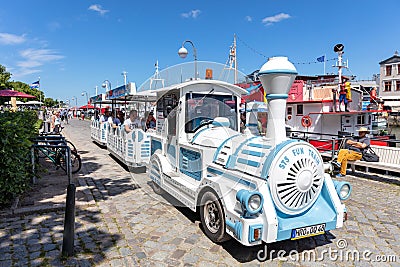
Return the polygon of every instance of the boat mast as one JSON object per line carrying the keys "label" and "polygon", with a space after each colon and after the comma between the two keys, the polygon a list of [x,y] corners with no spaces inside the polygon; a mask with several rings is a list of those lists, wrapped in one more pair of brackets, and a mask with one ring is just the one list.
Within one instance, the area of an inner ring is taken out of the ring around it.
{"label": "boat mast", "polygon": [[237,66],[236,49],[236,34],[234,34],[233,51],[233,55],[232,55],[234,63],[235,68],[234,77],[234,83],[237,84],[238,80],[238,71]]}
{"label": "boat mast", "polygon": [[236,54],[236,34],[234,34],[234,40],[232,46],[230,46],[229,56],[227,61],[226,62],[222,72],[221,72],[220,76],[221,78],[224,74],[224,70],[228,70],[227,81],[230,75],[230,71],[233,70],[234,72],[234,84],[237,84],[238,82],[238,72]]}
{"label": "boat mast", "polygon": [[[347,66],[345,66],[343,65],[342,56],[344,52],[343,53],[344,45],[342,44],[336,44],[334,47],[334,53],[335,51],[338,55],[338,61],[336,66],[334,66],[338,68],[338,86],[337,93],[339,94],[341,88],[342,82],[342,68]],[[334,111],[336,111],[336,95],[335,93],[333,97],[334,101]],[[340,111],[340,107],[339,105],[339,109]]]}
{"label": "boat mast", "polygon": [[158,59],[155,64],[155,73],[154,73],[152,78],[150,80],[150,88],[149,88],[151,91],[153,82],[156,82],[155,85],[156,88],[154,89],[157,89],[157,82],[160,81],[162,85],[163,88],[164,86],[164,79],[161,79],[159,71]]}

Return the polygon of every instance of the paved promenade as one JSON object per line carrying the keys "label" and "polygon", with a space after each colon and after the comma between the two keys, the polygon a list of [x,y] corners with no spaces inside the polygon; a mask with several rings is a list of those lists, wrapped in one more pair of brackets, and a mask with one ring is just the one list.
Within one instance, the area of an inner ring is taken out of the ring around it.
{"label": "paved promenade", "polygon": [[50,167],[39,189],[32,193],[34,200],[25,199],[13,210],[0,210],[0,266],[239,266],[400,266],[400,185],[385,182],[377,176],[375,180],[349,176],[345,179],[353,184],[353,192],[350,200],[346,201],[349,217],[344,228],[326,233],[325,235],[294,241],[279,242],[265,246],[245,247],[232,240],[220,245],[213,244],[204,234],[198,216],[186,208],[171,205],[174,200],[156,195],[149,186],[149,180],[145,174],[133,174],[110,156],[107,150],[99,147],[90,140],[90,123],[86,121],[73,120],[64,129],[65,134],[76,146],[82,157],[83,167],[79,174],[74,176],[77,189],[75,236],[75,256],[68,258],[61,257],[63,234],[65,192],[67,179],[61,172]]}

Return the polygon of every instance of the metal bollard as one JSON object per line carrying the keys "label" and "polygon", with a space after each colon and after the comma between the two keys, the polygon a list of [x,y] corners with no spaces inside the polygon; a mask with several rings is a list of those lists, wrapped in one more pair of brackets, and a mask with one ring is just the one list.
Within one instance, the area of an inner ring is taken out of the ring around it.
{"label": "metal bollard", "polygon": [[35,166],[36,162],[35,155],[35,148],[33,145],[31,148],[31,157],[32,171],[32,175],[33,175],[31,179],[31,182],[33,185],[37,183],[36,172]]}
{"label": "metal bollard", "polygon": [[66,207],[65,214],[64,229],[63,238],[62,255],[65,256],[72,256],[74,252],[74,240],[75,208],[75,196],[76,188],[74,184],[69,184],[67,188]]}

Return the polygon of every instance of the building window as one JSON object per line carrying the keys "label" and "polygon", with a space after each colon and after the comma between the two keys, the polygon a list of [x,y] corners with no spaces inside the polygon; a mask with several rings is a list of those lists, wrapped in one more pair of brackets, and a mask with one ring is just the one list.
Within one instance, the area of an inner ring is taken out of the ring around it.
{"label": "building window", "polygon": [[385,81],[384,84],[384,91],[387,92],[387,91],[391,91],[391,81]]}
{"label": "building window", "polygon": [[386,76],[391,76],[392,67],[393,66],[390,65],[386,66]]}
{"label": "building window", "polygon": [[400,64],[397,64],[397,74],[400,74]]}
{"label": "building window", "polygon": [[303,115],[303,105],[297,105],[296,115]]}
{"label": "building window", "polygon": [[357,115],[357,123],[358,125],[362,125],[365,124],[365,116],[363,115]]}
{"label": "building window", "polygon": [[400,91],[400,80],[396,80],[395,84],[396,82],[396,89],[394,90],[399,91]]}

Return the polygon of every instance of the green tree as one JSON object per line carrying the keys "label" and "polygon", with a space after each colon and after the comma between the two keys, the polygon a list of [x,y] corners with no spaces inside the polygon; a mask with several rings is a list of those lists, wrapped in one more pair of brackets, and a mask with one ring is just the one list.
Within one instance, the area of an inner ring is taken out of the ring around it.
{"label": "green tree", "polygon": [[6,71],[6,68],[0,64],[0,89],[7,89],[9,86],[9,80],[11,77],[11,73]]}
{"label": "green tree", "polygon": [[53,107],[58,105],[59,104],[57,100],[53,100],[52,98],[45,98],[44,101],[44,105],[48,107]]}
{"label": "green tree", "polygon": [[[38,89],[34,88],[30,88],[29,84],[24,83],[19,81],[9,81],[12,75],[10,72],[7,72],[5,67],[0,64],[0,89],[13,89],[17,91],[23,92],[31,95],[36,96],[36,100],[40,100],[41,99],[45,106],[49,107],[53,107],[59,105],[59,101],[58,100],[54,100],[51,98],[45,98],[45,96],[43,92]],[[2,104],[10,99],[0,99],[0,104]],[[28,100],[26,99],[19,99],[18,97],[18,100],[25,102]]]}
{"label": "green tree", "polygon": [[[10,72],[7,72],[5,67],[0,64],[0,89],[13,89],[17,91],[26,93],[35,96],[37,100],[41,100],[40,99],[44,100],[45,96],[43,92],[38,89],[34,88],[30,88],[29,84],[24,83],[19,81],[9,81],[12,75]],[[24,98],[20,99],[18,98],[19,101],[25,102],[29,100]],[[8,100],[2,99],[0,102],[2,103]]]}
{"label": "green tree", "polygon": [[[12,81],[11,83],[10,81],[10,86],[15,89],[14,90],[26,93],[31,95],[36,96],[36,100],[38,101],[41,99],[45,99],[44,93],[38,89],[34,88],[29,88],[31,87],[27,84],[19,81]],[[21,101],[25,102],[28,100],[26,99],[21,99]]]}

